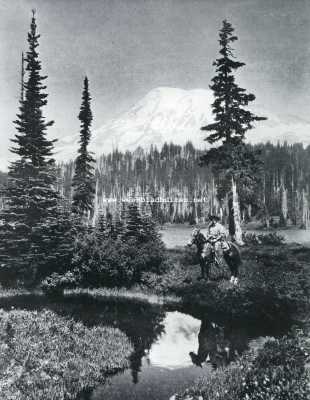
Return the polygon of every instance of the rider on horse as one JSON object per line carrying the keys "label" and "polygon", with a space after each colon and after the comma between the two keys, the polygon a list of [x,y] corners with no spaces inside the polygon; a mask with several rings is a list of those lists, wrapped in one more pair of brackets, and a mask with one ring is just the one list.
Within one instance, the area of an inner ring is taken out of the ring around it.
{"label": "rider on horse", "polygon": [[209,216],[210,223],[208,226],[207,234],[206,236],[207,242],[204,248],[202,253],[203,257],[208,258],[214,255],[217,263],[220,263],[218,261],[221,257],[222,253],[229,251],[230,247],[227,241],[228,232],[223,225],[219,222],[220,218],[214,215]]}
{"label": "rider on horse", "polygon": [[228,233],[224,226],[219,222],[220,218],[211,214],[209,217],[210,223],[206,232],[202,232],[199,228],[195,228],[192,234],[192,239],[189,245],[196,244],[201,270],[201,278],[208,278],[212,263],[220,264],[220,259],[224,258],[232,273],[231,282],[237,283],[238,270],[241,263],[240,253],[238,247],[233,243],[227,241]]}

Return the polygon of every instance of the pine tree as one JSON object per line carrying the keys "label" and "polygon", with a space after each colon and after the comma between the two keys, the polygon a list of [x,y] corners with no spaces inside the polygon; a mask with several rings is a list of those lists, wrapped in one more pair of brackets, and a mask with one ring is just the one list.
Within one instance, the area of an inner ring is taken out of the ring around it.
{"label": "pine tree", "polygon": [[107,221],[104,214],[102,213],[100,213],[98,218],[96,222],[95,230],[96,232],[96,238],[101,242],[108,238],[107,225]]}
{"label": "pine tree", "polygon": [[235,74],[237,70],[245,65],[245,63],[234,60],[233,50],[231,44],[238,39],[234,34],[234,29],[230,23],[225,20],[219,34],[220,52],[220,56],[213,64],[216,68],[216,75],[212,80],[212,84],[210,87],[213,91],[215,99],[212,105],[212,110],[216,121],[201,128],[203,131],[211,132],[205,140],[212,144],[220,142],[220,146],[209,150],[202,156],[201,163],[213,166],[214,172],[222,172],[226,181],[230,187],[230,195],[234,197],[229,203],[230,218],[233,220],[230,222],[231,232],[237,241],[241,242],[240,214],[237,196],[236,183],[240,184],[241,178],[250,179],[253,174],[253,170],[258,162],[256,157],[250,152],[244,141],[246,132],[253,128],[253,122],[266,119],[263,117],[258,117],[245,108],[251,102],[256,99],[254,94],[248,93],[235,82]]}
{"label": "pine tree", "polygon": [[124,233],[124,238],[134,238],[140,241],[142,240],[143,232],[143,221],[138,207],[136,203],[133,203],[128,205],[127,211],[126,222],[126,227]]}
{"label": "pine tree", "polygon": [[142,232],[141,239],[145,242],[150,242],[148,241],[157,242],[160,240],[160,235],[158,231],[157,226],[155,222],[151,216],[147,215],[142,215]]}
{"label": "pine tree", "polygon": [[15,122],[17,133],[12,141],[14,145],[11,150],[18,158],[9,166],[8,185],[4,192],[5,200],[5,206],[0,217],[4,222],[0,230],[0,261],[2,276],[10,276],[14,280],[19,279],[33,283],[39,276],[43,276],[48,257],[52,251],[55,257],[59,250],[54,245],[56,239],[52,232],[58,225],[57,217],[59,196],[55,189],[56,176],[55,171],[55,164],[52,154],[55,140],[48,140],[47,135],[47,128],[52,125],[53,121],[46,122],[42,110],[47,103],[44,81],[47,77],[41,75],[41,65],[37,49],[39,45],[35,15],[34,11],[28,36],[29,49],[25,56],[26,70],[25,75],[22,64],[22,80],[19,113]]}
{"label": "pine tree", "polygon": [[95,192],[94,164],[95,160],[88,150],[88,146],[91,136],[90,128],[92,120],[93,119],[90,104],[91,99],[88,84],[88,78],[85,76],[84,83],[84,87],[82,97],[82,102],[79,115],[78,117],[81,122],[80,138],[79,142],[80,146],[75,164],[75,172],[72,185],[74,189],[73,202],[73,209],[78,213],[86,215],[93,210],[93,203]]}

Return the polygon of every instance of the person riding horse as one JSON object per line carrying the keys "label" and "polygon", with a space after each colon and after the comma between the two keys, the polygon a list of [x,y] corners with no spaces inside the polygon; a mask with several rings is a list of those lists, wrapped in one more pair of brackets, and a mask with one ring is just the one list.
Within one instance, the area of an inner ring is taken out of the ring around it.
{"label": "person riding horse", "polygon": [[208,225],[207,242],[205,246],[204,245],[203,256],[205,258],[215,256],[215,260],[219,265],[219,260],[223,251],[223,253],[229,250],[229,245],[227,241],[228,232],[223,225],[219,222],[220,218],[214,215],[209,216],[210,224]]}
{"label": "person riding horse", "polygon": [[192,234],[192,239],[188,246],[195,244],[197,249],[197,253],[199,258],[199,262],[201,269],[201,277],[198,279],[203,279],[208,278],[211,264],[215,263],[220,264],[219,260],[223,257],[231,271],[231,283],[238,283],[238,270],[241,263],[241,256],[238,247],[233,243],[227,241],[228,232],[222,224],[220,224],[220,218],[216,216],[212,215],[209,218],[210,222],[205,236],[200,230],[199,228],[195,228]]}

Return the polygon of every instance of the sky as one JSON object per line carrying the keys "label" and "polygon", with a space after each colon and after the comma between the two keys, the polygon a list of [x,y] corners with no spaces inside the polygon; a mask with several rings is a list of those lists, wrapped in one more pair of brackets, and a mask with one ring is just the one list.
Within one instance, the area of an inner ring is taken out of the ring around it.
{"label": "sky", "polygon": [[0,80],[1,84],[0,97],[0,168],[8,157],[9,138],[15,133],[13,122],[18,108],[21,52],[27,50],[27,33],[29,29],[32,8],[36,9],[38,30],[41,35],[39,51],[44,74],[48,75],[47,83],[49,100],[45,115],[56,122],[49,132],[50,136],[59,138],[77,133],[79,129],[78,114],[80,105],[83,79],[86,74],[89,78],[94,118],[94,129],[126,110],[154,88],[161,86],[176,87],[186,89],[207,88],[214,73],[213,61],[218,55],[218,33],[223,19],[228,19],[233,25],[239,38],[234,47],[237,58],[247,64],[238,75],[238,83],[256,95],[256,107],[265,109],[267,113],[290,114],[302,119],[309,119],[310,91],[310,0],[305,0],[0,0]]}

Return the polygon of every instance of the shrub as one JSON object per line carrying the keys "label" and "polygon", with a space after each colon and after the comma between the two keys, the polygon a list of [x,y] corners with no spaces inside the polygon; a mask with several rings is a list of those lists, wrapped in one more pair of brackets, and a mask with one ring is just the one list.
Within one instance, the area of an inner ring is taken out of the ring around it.
{"label": "shrub", "polygon": [[50,297],[58,297],[62,295],[65,288],[72,288],[76,286],[78,282],[78,279],[76,275],[72,272],[68,272],[64,274],[62,274],[54,273],[50,276],[45,279],[41,284],[41,288],[45,294],[49,296]]}
{"label": "shrub", "polygon": [[8,400],[39,400],[52,399],[56,400],[75,399],[78,393],[97,384],[104,382],[106,375],[127,367],[132,348],[126,336],[117,329],[101,327],[88,328],[81,324],[69,319],[62,318],[50,311],[37,312],[17,311],[5,312],[1,310],[0,315],[1,360],[0,369],[0,398]]}
{"label": "shrub", "polygon": [[308,400],[310,395],[309,376],[306,368],[306,364],[309,360],[309,345],[303,335],[297,333],[290,336],[286,336],[279,339],[274,339],[266,342],[263,348],[257,351],[257,354],[250,352],[241,357],[237,362],[232,364],[225,368],[214,371],[209,374],[183,393],[175,396],[175,400],[215,400]]}
{"label": "shrub", "polygon": [[281,235],[276,232],[269,233],[263,234],[259,234],[247,232],[243,232],[243,240],[245,244],[254,244],[278,246],[282,245],[285,241],[285,238]]}
{"label": "shrub", "polygon": [[242,380],[242,371],[238,365],[231,365],[224,369],[219,369],[208,374],[197,382],[192,388],[188,388],[184,393],[175,395],[175,400],[239,400],[239,395],[241,390]]}
{"label": "shrub", "polygon": [[76,247],[76,252],[73,261],[73,266],[79,276],[79,281],[82,286],[90,287],[109,286],[130,286],[136,283],[140,283],[142,275],[145,272],[160,274],[164,272],[166,268],[166,253],[163,243],[158,239],[140,242],[136,237],[129,237],[125,239],[110,239],[110,238],[99,241],[94,232],[79,238]]}
{"label": "shrub", "polygon": [[283,400],[306,400],[310,398],[309,375],[305,367],[307,360],[309,360],[309,346],[302,336],[296,336],[286,337],[276,340],[268,341],[262,350],[260,350],[251,367],[247,369],[246,375],[243,378],[242,390],[240,394],[240,399],[257,400],[264,399]]}

